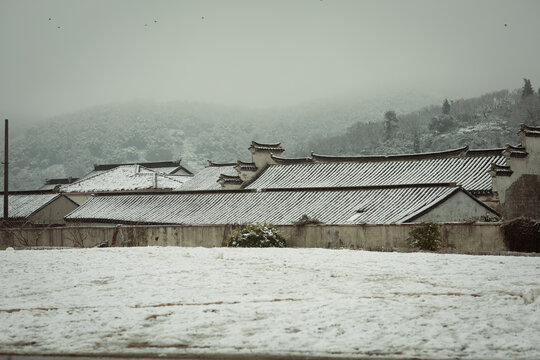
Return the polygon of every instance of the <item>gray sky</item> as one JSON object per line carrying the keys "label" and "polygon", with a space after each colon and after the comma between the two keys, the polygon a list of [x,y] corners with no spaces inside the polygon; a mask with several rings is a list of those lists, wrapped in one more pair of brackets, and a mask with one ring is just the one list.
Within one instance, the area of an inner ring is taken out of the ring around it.
{"label": "gray sky", "polygon": [[531,79],[536,90],[540,84],[540,48],[538,44],[540,1],[500,1],[496,0],[428,1],[250,0],[181,1],[83,0],[0,0],[0,115],[33,114],[48,116],[99,104],[139,99],[200,101],[253,107],[286,106],[315,99],[355,95],[373,95],[387,90],[398,91],[416,90],[423,93],[451,98],[474,96],[493,90],[521,87],[523,76]]}

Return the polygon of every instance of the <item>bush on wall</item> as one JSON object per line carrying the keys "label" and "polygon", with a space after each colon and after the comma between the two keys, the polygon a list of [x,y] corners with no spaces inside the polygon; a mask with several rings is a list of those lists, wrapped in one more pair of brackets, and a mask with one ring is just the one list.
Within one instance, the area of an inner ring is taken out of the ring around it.
{"label": "bush on wall", "polygon": [[504,223],[500,226],[503,232],[505,244],[509,251],[532,252],[540,252],[540,221],[527,218],[517,218],[517,219]]}
{"label": "bush on wall", "polygon": [[410,236],[407,240],[409,246],[422,250],[435,251],[439,249],[441,244],[441,235],[438,224],[431,222],[422,223],[418,226],[412,229],[409,234]]}
{"label": "bush on wall", "polygon": [[286,241],[284,236],[271,224],[264,223],[262,224],[257,223],[255,224],[247,224],[240,228],[233,231],[229,237],[227,242],[227,246],[232,247],[286,247]]}

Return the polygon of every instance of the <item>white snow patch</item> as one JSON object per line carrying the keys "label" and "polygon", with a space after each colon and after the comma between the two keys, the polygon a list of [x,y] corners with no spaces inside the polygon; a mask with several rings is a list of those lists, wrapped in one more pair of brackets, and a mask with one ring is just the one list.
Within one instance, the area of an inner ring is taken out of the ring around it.
{"label": "white snow patch", "polygon": [[406,358],[540,358],[540,291],[540,257],[507,257],[414,253],[384,253],[344,250],[307,249],[167,248],[122,248],[0,252],[0,352],[79,353],[149,353],[160,354],[215,353],[275,354]]}

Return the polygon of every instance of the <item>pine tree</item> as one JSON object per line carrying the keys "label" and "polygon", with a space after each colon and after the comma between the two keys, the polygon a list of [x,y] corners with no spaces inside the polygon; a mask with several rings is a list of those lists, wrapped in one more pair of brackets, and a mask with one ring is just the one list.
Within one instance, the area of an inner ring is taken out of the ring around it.
{"label": "pine tree", "polygon": [[385,119],[384,123],[385,135],[386,140],[390,139],[392,136],[394,132],[398,127],[398,120],[395,111],[391,110],[388,110],[384,115]]}
{"label": "pine tree", "polygon": [[534,91],[532,87],[530,79],[528,79],[524,78],[524,85],[522,89],[522,99],[524,99],[528,97],[529,96],[534,94]]}
{"label": "pine tree", "polygon": [[442,107],[442,114],[449,115],[450,113],[450,105],[447,99],[445,99],[445,100]]}

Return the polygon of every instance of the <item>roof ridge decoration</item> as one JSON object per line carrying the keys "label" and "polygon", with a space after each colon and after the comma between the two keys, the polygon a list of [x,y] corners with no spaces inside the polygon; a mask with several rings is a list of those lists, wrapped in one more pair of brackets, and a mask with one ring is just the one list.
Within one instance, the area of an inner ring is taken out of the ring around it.
{"label": "roof ridge decoration", "polygon": [[472,149],[468,150],[465,154],[465,157],[474,157],[493,156],[502,155],[502,152],[506,149],[504,148],[494,148],[492,149]]}
{"label": "roof ridge decoration", "polygon": [[313,162],[313,158],[308,157],[290,158],[286,158],[277,156],[273,154],[272,153],[271,157],[276,163],[281,164],[292,164],[307,163],[311,163]]}
{"label": "roof ridge decoration", "polygon": [[224,174],[220,174],[219,179],[216,181],[219,182],[221,184],[242,184],[243,182],[240,178],[239,176],[233,176]]}
{"label": "roof ridge decoration", "polygon": [[77,181],[81,178],[73,177],[69,177],[65,178],[58,178],[46,179],[45,181],[45,185],[60,184],[69,184]]}
{"label": "roof ridge decoration", "polygon": [[509,165],[500,165],[493,163],[491,164],[491,168],[488,172],[492,177],[501,176],[511,176],[513,173]]}
{"label": "roof ridge decoration", "polygon": [[521,124],[521,125],[520,129],[518,133],[522,133],[526,136],[531,137],[540,137],[540,127],[532,126],[524,124]]}
{"label": "roof ridge decoration", "polygon": [[207,160],[208,165],[206,166],[209,167],[220,167],[233,166],[237,164],[233,162],[229,163],[222,163],[214,162],[210,160]]}
{"label": "roof ridge decoration", "polygon": [[240,171],[257,171],[258,169],[254,162],[245,162],[238,160],[235,166],[234,165],[235,170]]}
{"label": "roof ridge decoration", "polygon": [[446,158],[459,157],[464,157],[469,150],[468,146],[460,148],[437,152],[432,152],[412,154],[386,155],[376,155],[354,156],[342,156],[320,155],[311,152],[311,156],[314,162],[373,162],[411,160],[422,160]]}
{"label": "roof ridge decoration", "polygon": [[526,147],[520,146],[522,145],[517,146],[513,146],[509,144],[506,144],[506,148],[503,152],[503,155],[508,158],[508,157],[519,158],[524,158],[528,156],[528,154],[525,148]]}
{"label": "roof ridge decoration", "polygon": [[261,143],[254,141],[252,141],[250,146],[247,150],[254,151],[259,151],[275,153],[281,153],[285,151],[281,146],[281,143],[273,143],[267,144]]}

